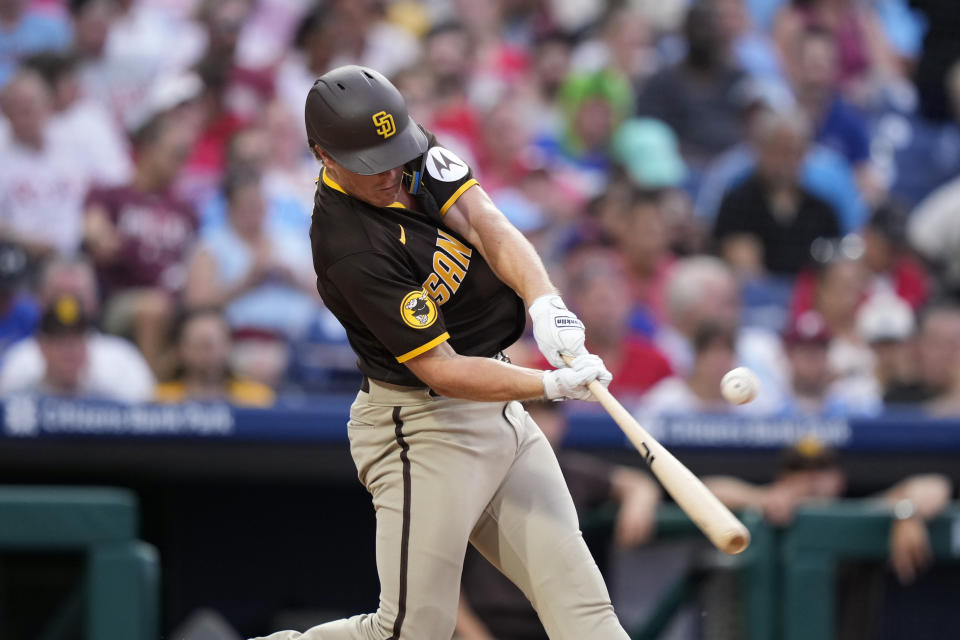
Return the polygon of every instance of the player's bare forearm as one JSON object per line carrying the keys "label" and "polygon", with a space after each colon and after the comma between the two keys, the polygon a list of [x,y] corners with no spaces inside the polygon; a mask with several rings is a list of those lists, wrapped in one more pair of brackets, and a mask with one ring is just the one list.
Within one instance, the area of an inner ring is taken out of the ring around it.
{"label": "player's bare forearm", "polygon": [[659,502],[662,494],[659,484],[646,473],[627,467],[617,467],[610,476],[612,494],[619,501],[631,499],[641,499],[654,503]]}
{"label": "player's bare forearm", "polygon": [[456,353],[449,344],[443,343],[406,363],[415,376],[436,392],[447,397],[478,401],[492,401],[527,400],[544,397],[543,372],[514,365],[488,358],[463,356]]}
{"label": "player's bare forearm", "polygon": [[702,478],[704,485],[726,506],[731,509],[761,508],[765,497],[765,487],[755,485],[731,476],[710,476]]}
{"label": "player's bare forearm", "polygon": [[627,548],[647,542],[654,536],[656,528],[656,513],[662,494],[659,484],[646,474],[630,468],[617,467],[610,476],[612,494],[620,505],[614,532],[616,542],[622,547]]}
{"label": "player's bare forearm", "polygon": [[478,249],[499,279],[519,294],[528,305],[541,295],[556,291],[536,250],[518,229],[514,227],[498,209],[486,193],[477,185],[466,191],[445,215],[445,224],[460,234]]}
{"label": "player's bare forearm", "polygon": [[923,474],[909,477],[898,483],[885,492],[882,497],[886,502],[895,503],[906,498],[913,503],[917,516],[924,520],[928,520],[941,512],[948,506],[952,491],[952,486],[949,478],[940,474]]}

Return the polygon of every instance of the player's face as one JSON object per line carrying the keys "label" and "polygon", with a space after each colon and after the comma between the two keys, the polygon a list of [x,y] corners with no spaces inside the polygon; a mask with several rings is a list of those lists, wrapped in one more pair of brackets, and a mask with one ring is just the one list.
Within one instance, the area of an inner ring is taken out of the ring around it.
{"label": "player's face", "polygon": [[346,169],[328,157],[324,157],[325,166],[333,178],[346,192],[352,196],[376,206],[387,206],[397,201],[401,187],[402,166],[380,173],[372,175],[362,175],[354,173]]}

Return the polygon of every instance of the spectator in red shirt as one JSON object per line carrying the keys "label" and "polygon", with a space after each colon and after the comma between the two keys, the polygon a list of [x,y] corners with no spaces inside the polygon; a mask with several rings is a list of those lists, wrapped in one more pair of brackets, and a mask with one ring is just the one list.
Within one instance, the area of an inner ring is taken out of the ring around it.
{"label": "spectator in red shirt", "polygon": [[849,381],[872,379],[875,362],[868,344],[858,335],[856,324],[857,312],[865,298],[867,277],[866,270],[860,261],[839,258],[821,267],[814,293],[812,309],[820,314],[833,337],[830,342],[828,355],[832,372],[837,378]]}
{"label": "spectator in red shirt", "polygon": [[632,206],[622,212],[608,229],[628,263],[632,295],[635,308],[631,321],[634,329],[643,330],[652,333],[654,327],[664,322],[666,318],[666,282],[675,259],[669,245],[669,231],[662,207],[661,194],[655,191],[632,190]]}
{"label": "spectator in red shirt", "polygon": [[160,357],[174,307],[174,298],[185,283],[185,254],[196,236],[197,220],[193,211],[170,196],[169,189],[188,154],[192,140],[189,133],[168,119],[159,118],[145,125],[135,137],[136,169],[132,183],[120,187],[90,191],[86,203],[84,232],[85,242],[103,284],[105,301],[104,328],[109,332],[132,337],[156,372],[160,365]]}
{"label": "spectator in red shirt", "polygon": [[614,377],[609,390],[623,400],[628,401],[632,398],[638,398],[658,381],[671,375],[672,370],[665,356],[649,342],[631,333],[629,323],[632,306],[629,281],[617,255],[610,250],[595,250],[581,255],[568,265],[571,274],[567,286],[571,306],[586,325],[590,339],[588,349],[602,358]]}
{"label": "spectator in red shirt", "polygon": [[200,132],[176,187],[178,194],[198,208],[209,198],[215,194],[226,170],[226,151],[228,143],[235,134],[250,125],[263,110],[275,93],[273,73],[270,69],[255,69],[244,65],[238,53],[239,38],[251,14],[252,4],[246,0],[206,0],[200,7],[199,18],[207,37],[207,48],[203,56],[193,67],[203,84],[203,89],[197,101],[201,115]]}
{"label": "spectator in red shirt", "polygon": [[[865,282],[863,296],[867,298],[878,296],[894,295],[907,302],[915,312],[920,310],[929,299],[931,287],[930,278],[923,265],[910,251],[907,245],[906,214],[892,205],[886,204],[875,209],[863,232],[864,247],[863,255],[856,260],[865,268]],[[819,273],[809,269],[799,274],[794,287],[792,302],[792,316],[797,316],[813,307]]]}
{"label": "spectator in red shirt", "polygon": [[238,55],[239,37],[251,15],[252,3],[247,0],[207,0],[200,6],[199,19],[207,35],[207,49],[198,66],[221,66],[225,72],[224,105],[226,111],[246,121],[253,120],[274,92],[271,70],[250,68],[241,62]]}
{"label": "spectator in red shirt", "polygon": [[914,311],[918,310],[927,302],[930,292],[930,279],[921,262],[911,254],[907,245],[906,216],[904,212],[890,205],[883,205],[874,211],[864,231],[865,251],[863,259],[870,272],[870,295],[893,293],[910,304]]}
{"label": "spectator in red shirt", "polygon": [[469,91],[476,51],[467,31],[460,22],[445,22],[433,27],[423,38],[423,64],[435,78],[432,117],[428,127],[458,153],[463,152],[468,155],[467,162],[478,157],[482,146],[481,135],[481,118],[470,98]]}
{"label": "spectator in red shirt", "polygon": [[498,102],[486,113],[480,130],[481,136],[480,155],[476,166],[485,188],[496,201],[498,192],[504,189],[518,188],[533,166],[530,156],[531,135],[522,116],[523,103],[519,100],[508,97]]}
{"label": "spectator in red shirt", "polygon": [[225,169],[227,148],[231,138],[248,126],[249,120],[230,109],[227,99],[231,71],[228,62],[218,58],[209,58],[197,64],[196,71],[204,86],[196,101],[198,114],[198,134],[175,188],[178,195],[198,207],[215,193]]}

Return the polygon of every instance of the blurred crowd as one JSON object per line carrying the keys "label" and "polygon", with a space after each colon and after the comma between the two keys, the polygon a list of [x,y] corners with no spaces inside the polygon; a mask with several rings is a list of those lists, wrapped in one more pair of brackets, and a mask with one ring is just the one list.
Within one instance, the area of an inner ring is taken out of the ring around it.
{"label": "blurred crowd", "polygon": [[[360,62],[387,74],[405,94],[412,116],[469,163],[486,191],[540,252],[569,303],[586,324],[589,346],[615,374],[612,391],[640,413],[734,412],[782,416],[869,416],[906,407],[941,415],[960,414],[960,17],[952,0],[489,0],[0,0],[0,394],[33,391],[137,401],[224,398],[238,404],[267,407],[277,397],[354,390],[359,382],[345,333],[318,298],[307,236],[318,167],[304,140],[303,101],[316,76],[338,65]],[[754,369],[763,385],[758,401],[734,409],[719,396],[721,375],[739,363]],[[543,366],[527,341],[511,354],[520,363]]]}

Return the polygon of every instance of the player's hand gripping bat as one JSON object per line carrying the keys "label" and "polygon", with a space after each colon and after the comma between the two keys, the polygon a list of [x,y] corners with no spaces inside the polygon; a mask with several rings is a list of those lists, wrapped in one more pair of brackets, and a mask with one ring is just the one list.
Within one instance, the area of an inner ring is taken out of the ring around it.
{"label": "player's hand gripping bat", "polygon": [[[674,500],[717,548],[728,554],[737,554],[746,549],[750,541],[750,534],[746,528],[706,487],[698,478],[645,430],[602,384],[594,380],[587,385],[589,389],[645,459],[650,469]],[[563,356],[569,366],[573,358]]]}

